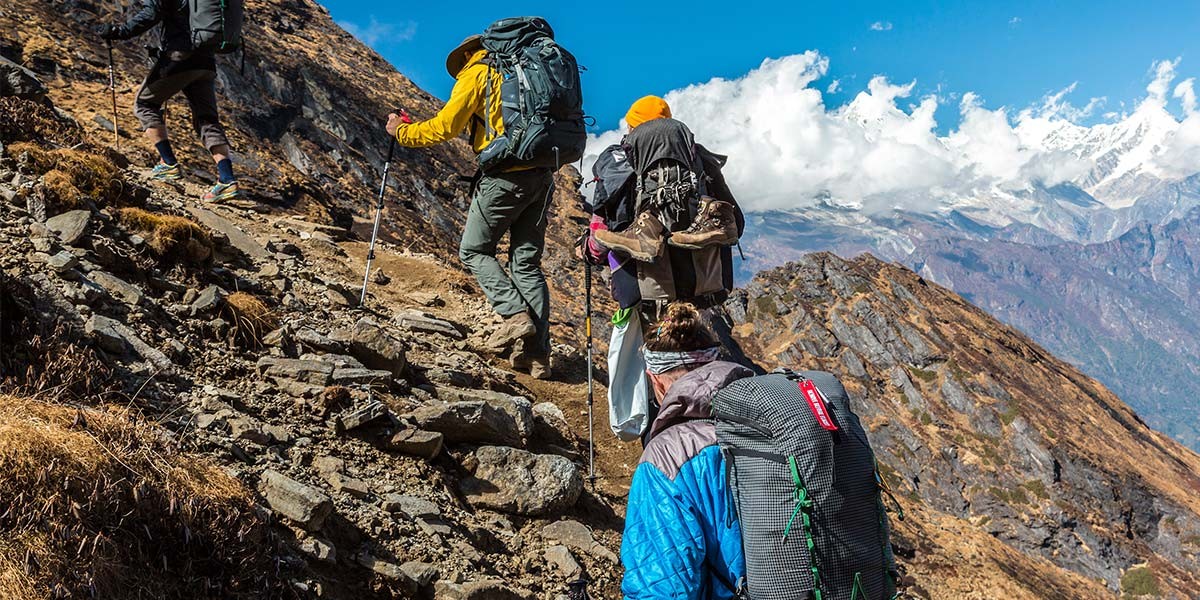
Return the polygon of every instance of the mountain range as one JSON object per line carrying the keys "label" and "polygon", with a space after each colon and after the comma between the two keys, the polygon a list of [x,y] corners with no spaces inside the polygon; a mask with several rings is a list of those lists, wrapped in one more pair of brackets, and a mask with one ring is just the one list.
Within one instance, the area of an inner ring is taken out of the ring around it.
{"label": "mountain range", "polygon": [[848,257],[867,251],[913,268],[926,277],[960,293],[1108,385],[1156,427],[1194,447],[1200,446],[1200,416],[1193,401],[1200,387],[1200,304],[1196,303],[1200,282],[1200,175],[1185,170],[1191,165],[1164,165],[1161,157],[1200,122],[1194,114],[1181,123],[1159,103],[1146,101],[1122,120],[1085,127],[1063,119],[1035,121],[1042,129],[1022,136],[1044,160],[1076,162],[1074,179],[1051,186],[1032,183],[1013,190],[997,185],[941,198],[933,211],[871,210],[821,197],[802,210],[753,213],[744,242],[748,259],[739,265],[739,280],[748,281],[754,273],[814,251],[829,250]]}

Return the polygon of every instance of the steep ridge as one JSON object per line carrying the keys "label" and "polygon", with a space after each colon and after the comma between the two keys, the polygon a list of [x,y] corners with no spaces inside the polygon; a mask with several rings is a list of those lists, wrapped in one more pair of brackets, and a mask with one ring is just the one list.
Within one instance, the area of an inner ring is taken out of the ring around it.
{"label": "steep ridge", "polygon": [[1066,243],[1040,248],[1010,242],[940,239],[922,243],[906,262],[928,278],[955,290],[1002,320],[1030,334],[1057,355],[1093,375],[1137,410],[1151,425],[1195,449],[1200,442],[1200,415],[1193,400],[1200,391],[1200,232],[1200,210],[1194,210],[1185,217],[1160,226],[1143,223],[1111,242],[1086,245]]}
{"label": "steep ridge", "polygon": [[[434,101],[335,26],[318,4],[280,0],[250,2],[255,39],[244,76],[227,64],[220,75],[231,128],[254,191],[248,203],[200,208],[197,185],[153,186],[134,169],[119,174],[121,193],[56,204],[34,155],[61,135],[120,165],[123,157],[106,152],[103,48],[84,34],[98,5],[71,0],[0,7],[0,51],[37,68],[57,106],[84,126],[78,131],[66,121],[37,131],[33,150],[5,142],[0,204],[1,370],[12,386],[88,410],[114,400],[160,425],[174,446],[216,461],[258,494],[270,537],[275,593],[246,597],[554,597],[582,572],[596,597],[617,597],[620,515],[638,447],[613,442],[598,419],[598,483],[585,486],[580,268],[568,258],[579,177],[566,168],[550,219],[552,244],[547,263],[554,291],[557,382],[529,381],[478,349],[494,322],[471,279],[451,259],[467,198],[453,177],[472,168],[465,144],[401,154],[386,214],[387,239],[368,312],[350,310],[366,247],[361,239],[387,140],[377,126],[382,108],[401,102],[419,116],[433,111]],[[823,365],[843,374],[859,399],[888,398],[891,404],[859,403],[911,518],[899,528],[901,558],[913,596],[937,598],[1110,597],[1125,568],[1144,560],[1166,590],[1197,594],[1196,458],[1146,428],[1109,393],[964,303],[901,269],[869,261],[848,264],[820,255],[764,276],[730,305],[744,345],[764,364]],[[170,251],[131,207],[187,218],[195,224],[181,256]],[[86,232],[71,243],[41,223],[71,207],[88,212]],[[1058,389],[1052,430],[1028,410],[1038,389]],[[968,323],[995,334],[996,343],[948,330]],[[805,320],[796,338],[798,305],[829,326],[825,334]],[[149,156],[128,136],[121,147],[136,163],[148,164]],[[183,104],[171,104],[176,139],[186,139]],[[141,72],[128,45],[118,55],[125,75]],[[208,163],[191,150],[188,165],[203,176]],[[125,79],[120,104],[130,104],[134,83]],[[956,375],[951,364],[968,365],[975,378]],[[28,569],[27,558],[0,561]]]}
{"label": "steep ridge", "polygon": [[[735,333],[750,355],[761,357],[765,369],[783,365],[818,366],[841,374],[871,435],[886,475],[915,518],[898,529],[916,570],[930,573],[946,554],[923,548],[924,535],[949,521],[976,534],[981,532],[1026,556],[1043,558],[1030,567],[1038,578],[1015,577],[1025,594],[1040,597],[1088,597],[1101,591],[1063,583],[1062,571],[1071,571],[1116,592],[1126,568],[1146,562],[1167,588],[1186,598],[1200,593],[1200,563],[1196,559],[1200,514],[1200,457],[1150,428],[1111,392],[958,296],[897,265],[884,263],[866,254],[849,262],[830,254],[814,254],[786,266],[759,274],[730,304]],[[967,573],[942,573],[952,579],[998,568],[997,546],[981,545],[984,565]],[[1053,591],[1043,587],[1047,581],[1057,582]]]}

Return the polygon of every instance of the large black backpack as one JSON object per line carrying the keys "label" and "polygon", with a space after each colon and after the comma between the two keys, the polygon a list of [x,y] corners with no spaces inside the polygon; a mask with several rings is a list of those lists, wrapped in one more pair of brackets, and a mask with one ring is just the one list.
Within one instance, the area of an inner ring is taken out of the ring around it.
{"label": "large black backpack", "polygon": [[718,440],[726,459],[730,483],[742,531],[748,580],[739,584],[748,600],[886,600],[896,596],[889,524],[881,496],[881,483],[870,443],[856,415],[850,410],[847,393],[834,374],[812,371],[796,372],[786,371],[734,381],[715,396],[713,404]]}
{"label": "large black backpack", "polygon": [[210,50],[216,53],[232,53],[243,46],[242,31],[244,8],[244,0],[189,0],[189,21],[191,32],[191,41],[193,50]]}
{"label": "large black backpack", "polygon": [[491,94],[500,93],[504,133],[493,140],[479,155],[480,168],[486,173],[502,171],[518,166],[556,168],[579,160],[583,156],[586,138],[579,67],[573,55],[556,43],[550,25],[541,17],[520,17],[500,20],[488,27],[483,34],[482,45],[488,52],[487,62],[503,76],[499,91],[490,89],[492,79],[488,77],[487,106],[491,106]]}

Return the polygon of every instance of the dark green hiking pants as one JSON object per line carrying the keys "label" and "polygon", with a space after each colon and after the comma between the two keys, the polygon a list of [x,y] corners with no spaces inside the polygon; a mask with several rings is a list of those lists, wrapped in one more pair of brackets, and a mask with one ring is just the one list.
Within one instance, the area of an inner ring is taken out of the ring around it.
{"label": "dark green hiking pants", "polygon": [[[536,338],[525,347],[528,353],[550,356],[549,317],[549,292],[541,266],[547,223],[546,209],[553,192],[553,176],[549,170],[538,169],[483,177],[470,207],[460,246],[459,258],[475,276],[494,310],[505,317],[527,310],[537,326]],[[510,234],[509,271],[505,271],[496,258],[497,245],[506,233]]]}

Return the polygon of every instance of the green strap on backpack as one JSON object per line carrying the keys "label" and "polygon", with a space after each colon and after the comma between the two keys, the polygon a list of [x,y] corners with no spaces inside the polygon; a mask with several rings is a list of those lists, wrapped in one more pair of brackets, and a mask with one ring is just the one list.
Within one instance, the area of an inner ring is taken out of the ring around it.
{"label": "green strap on backpack", "polygon": [[821,590],[819,570],[816,563],[815,544],[811,530],[811,521],[810,512],[813,505],[807,489],[802,479],[794,456],[788,456],[788,463],[794,486],[794,496],[796,505],[784,531],[783,540],[786,541],[797,516],[801,516],[801,525],[805,538],[810,557],[810,562],[813,579],[814,600],[823,600],[823,595]]}

